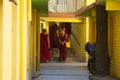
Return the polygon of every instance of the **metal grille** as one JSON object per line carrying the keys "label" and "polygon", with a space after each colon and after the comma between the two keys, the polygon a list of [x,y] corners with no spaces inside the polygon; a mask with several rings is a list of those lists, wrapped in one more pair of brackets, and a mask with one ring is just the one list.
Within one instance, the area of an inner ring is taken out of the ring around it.
{"label": "metal grille", "polygon": [[49,8],[49,12],[58,13],[73,13],[77,11],[79,9],[85,6],[86,4],[86,0],[49,0],[48,4],[49,6],[48,10]]}

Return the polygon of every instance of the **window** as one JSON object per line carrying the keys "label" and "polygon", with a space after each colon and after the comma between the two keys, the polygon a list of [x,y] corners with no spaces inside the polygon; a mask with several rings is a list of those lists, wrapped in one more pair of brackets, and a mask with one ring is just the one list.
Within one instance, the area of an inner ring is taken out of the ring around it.
{"label": "window", "polygon": [[57,4],[67,4],[67,0],[57,0]]}

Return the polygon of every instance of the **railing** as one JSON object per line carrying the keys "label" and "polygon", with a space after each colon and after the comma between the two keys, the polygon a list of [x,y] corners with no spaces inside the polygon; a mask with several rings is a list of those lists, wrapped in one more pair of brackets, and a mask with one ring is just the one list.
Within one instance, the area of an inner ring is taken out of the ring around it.
{"label": "railing", "polygon": [[58,13],[73,13],[77,11],[79,9],[85,6],[86,4],[86,0],[49,0],[48,3],[49,6],[48,10],[49,12]]}
{"label": "railing", "polygon": [[71,34],[79,46],[81,46],[80,42],[79,42],[73,32],[71,32]]}

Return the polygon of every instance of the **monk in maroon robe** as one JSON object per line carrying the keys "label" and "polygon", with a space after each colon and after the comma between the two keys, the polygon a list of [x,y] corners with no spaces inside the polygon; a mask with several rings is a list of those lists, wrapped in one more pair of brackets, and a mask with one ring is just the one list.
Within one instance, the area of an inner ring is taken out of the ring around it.
{"label": "monk in maroon robe", "polygon": [[49,36],[46,31],[46,29],[43,29],[43,33],[40,34],[40,60],[44,62],[48,62],[50,59],[50,51],[49,53],[50,45]]}
{"label": "monk in maroon robe", "polygon": [[56,23],[52,22],[49,28],[49,30],[50,34],[49,32],[50,36],[51,49],[56,48],[57,48],[58,44],[57,37],[58,39],[58,32],[57,34],[58,30],[58,27]]}
{"label": "monk in maroon robe", "polygon": [[64,62],[66,61],[67,55],[67,51],[66,42],[70,41],[69,40],[68,36],[65,32],[65,27],[64,29],[63,27],[62,32],[60,36],[60,60]]}
{"label": "monk in maroon robe", "polygon": [[58,48],[59,50],[59,30],[57,28],[53,35],[52,39],[51,43],[52,41],[52,48]]}

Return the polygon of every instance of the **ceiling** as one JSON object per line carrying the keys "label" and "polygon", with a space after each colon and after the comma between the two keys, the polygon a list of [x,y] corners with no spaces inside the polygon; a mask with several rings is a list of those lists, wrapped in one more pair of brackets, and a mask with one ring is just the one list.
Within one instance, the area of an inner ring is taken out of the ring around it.
{"label": "ceiling", "polygon": [[32,0],[32,6],[37,9],[40,13],[40,16],[45,17],[49,16],[48,15],[48,0]]}
{"label": "ceiling", "polygon": [[[48,0],[32,0],[32,4],[33,8],[35,8],[40,12],[40,16],[43,17],[48,17]],[[100,3],[98,4],[100,5],[105,5],[106,1],[104,0]],[[91,11],[92,10],[87,10],[87,13],[84,14],[87,15],[85,14],[90,15]],[[79,15],[81,15],[80,12]],[[84,13],[84,12],[83,11],[83,13]]]}

